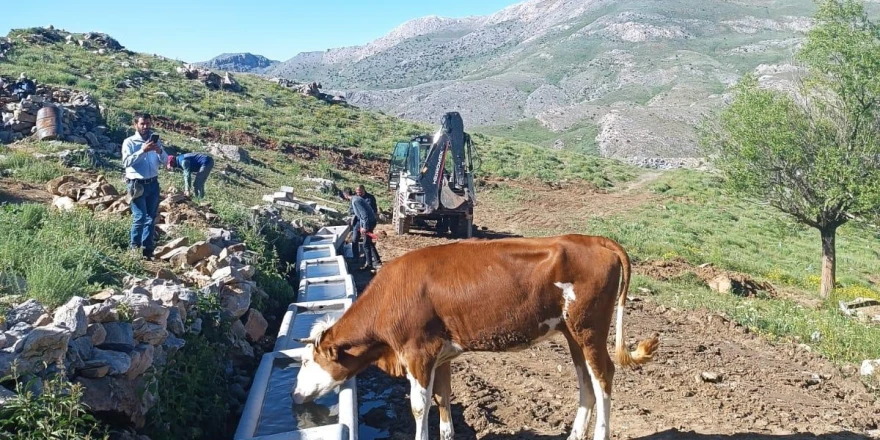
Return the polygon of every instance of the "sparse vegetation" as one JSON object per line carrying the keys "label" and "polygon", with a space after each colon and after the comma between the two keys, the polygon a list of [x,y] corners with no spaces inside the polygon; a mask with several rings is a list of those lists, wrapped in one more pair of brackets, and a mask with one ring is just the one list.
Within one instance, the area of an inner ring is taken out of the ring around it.
{"label": "sparse vegetation", "polygon": [[56,375],[42,382],[42,392],[36,394],[32,387],[37,378],[33,378],[28,381],[17,381],[14,386],[17,396],[6,401],[0,408],[0,439],[9,440],[89,440],[108,439],[106,428],[88,412],[88,408],[81,403],[83,392],[82,385],[69,383],[60,375]]}

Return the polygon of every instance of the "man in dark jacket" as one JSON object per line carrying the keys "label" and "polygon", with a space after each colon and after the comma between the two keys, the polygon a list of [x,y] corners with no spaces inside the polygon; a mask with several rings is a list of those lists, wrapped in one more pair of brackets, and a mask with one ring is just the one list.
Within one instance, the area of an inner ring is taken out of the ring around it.
{"label": "man in dark jacket", "polygon": [[370,269],[374,271],[379,269],[382,263],[373,240],[373,232],[377,223],[377,217],[369,203],[366,199],[356,194],[352,194],[351,188],[346,188],[343,192],[343,196],[351,202],[351,210],[355,216],[359,234],[363,237],[364,245],[365,264],[359,269],[363,270]]}
{"label": "man in dark jacket", "polygon": [[[188,196],[192,195],[198,198],[203,198],[205,195],[205,183],[209,176],[214,164],[214,160],[210,155],[203,153],[187,153],[176,156],[168,156],[167,168],[170,172],[175,169],[182,169],[184,180],[184,195]],[[193,180],[191,174],[196,174]]]}

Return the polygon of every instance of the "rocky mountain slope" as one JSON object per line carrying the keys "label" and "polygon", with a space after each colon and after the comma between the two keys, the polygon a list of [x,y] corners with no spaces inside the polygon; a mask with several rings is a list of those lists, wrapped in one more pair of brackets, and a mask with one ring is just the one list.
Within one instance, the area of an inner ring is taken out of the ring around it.
{"label": "rocky mountain slope", "polygon": [[230,53],[219,55],[207,61],[195,64],[212,69],[242,72],[261,73],[281,62],[272,60],[266,57],[249,53]]}
{"label": "rocky mountain slope", "polygon": [[[459,18],[426,17],[406,22],[383,37],[366,45],[299,54],[266,70],[265,74],[299,80],[320,80],[326,88],[345,93],[350,103],[410,119],[435,123],[444,111],[459,110],[469,126],[486,126],[514,137],[533,136],[538,129],[546,145],[597,152],[607,156],[632,159],[642,157],[697,157],[695,124],[724,101],[724,93],[741,75],[760,67],[766,71],[784,71],[810,24],[815,5],[809,0],[669,1],[561,0],[528,0],[487,16]],[[566,137],[566,133],[585,127],[584,134]],[[775,82],[774,72],[764,80]]]}

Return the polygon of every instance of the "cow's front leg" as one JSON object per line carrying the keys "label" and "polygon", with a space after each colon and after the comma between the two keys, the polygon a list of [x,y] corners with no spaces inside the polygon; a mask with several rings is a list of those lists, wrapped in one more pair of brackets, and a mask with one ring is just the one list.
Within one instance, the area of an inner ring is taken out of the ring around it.
{"label": "cow's front leg", "polygon": [[428,418],[434,378],[434,359],[420,359],[408,362],[408,369],[407,376],[410,382],[411,388],[410,396],[412,413],[415,420],[416,431],[415,440],[428,440]]}

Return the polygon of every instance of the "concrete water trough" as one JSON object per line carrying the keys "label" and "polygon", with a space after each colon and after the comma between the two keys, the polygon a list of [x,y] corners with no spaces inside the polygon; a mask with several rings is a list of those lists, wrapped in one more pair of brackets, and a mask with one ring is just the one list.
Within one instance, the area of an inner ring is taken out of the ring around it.
{"label": "concrete water trough", "polygon": [[299,405],[293,403],[291,392],[294,388],[303,353],[303,349],[270,352],[264,355],[258,368],[234,438],[236,440],[254,439],[269,440],[311,440],[315,439],[340,440],[357,440],[357,417],[356,386],[354,378],[349,380],[329,394],[311,403]]}
{"label": "concrete water trough", "polygon": [[336,248],[333,244],[324,244],[320,245],[303,245],[298,248],[296,260],[298,266],[302,261],[311,259],[333,257],[338,256]]}
{"label": "concrete water trough", "polygon": [[334,234],[329,234],[327,235],[311,235],[306,237],[304,243],[306,245],[332,245],[338,249],[338,236]]}
{"label": "concrete water trough", "polygon": [[337,317],[341,316],[352,304],[352,299],[345,299],[337,301],[330,301],[318,304],[313,304],[307,307],[291,304],[284,316],[274,348],[274,351],[290,350],[304,347],[305,345],[295,340],[309,337],[313,324],[324,318]]}
{"label": "concrete water trough", "polygon": [[347,299],[354,300],[357,292],[351,275],[345,275],[320,278],[311,278],[301,279],[296,302],[292,304],[304,307],[312,307],[320,305],[325,305],[329,302]]}
{"label": "concrete water trough", "polygon": [[299,262],[299,275],[300,279],[313,278],[323,278],[333,276],[347,275],[347,267],[343,256],[339,255],[334,257],[318,258],[303,260]]}

